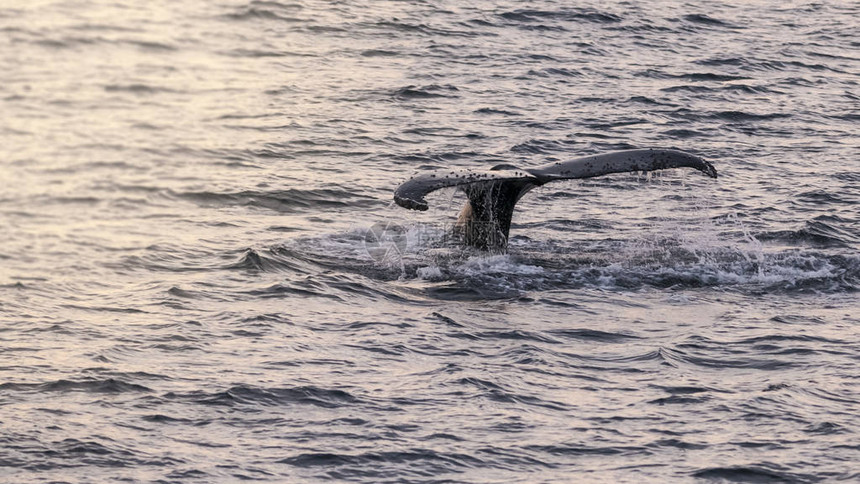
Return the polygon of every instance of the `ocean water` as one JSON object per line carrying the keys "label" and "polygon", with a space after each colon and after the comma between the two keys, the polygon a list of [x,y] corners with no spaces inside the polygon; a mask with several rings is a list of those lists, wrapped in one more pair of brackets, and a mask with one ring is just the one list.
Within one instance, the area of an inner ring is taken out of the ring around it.
{"label": "ocean water", "polygon": [[[0,0],[0,482],[172,482],[556,483],[578,482],[852,482],[860,480],[860,28],[857,2],[617,2],[394,0],[201,1]],[[721,176],[715,181],[689,169],[552,183],[528,194],[517,207],[507,253],[483,253],[455,246],[446,236],[465,198],[452,190],[432,195],[429,212],[410,212],[392,204],[392,192],[408,176],[432,169],[482,168],[503,162],[528,167],[617,149],[680,148],[711,160]]]}

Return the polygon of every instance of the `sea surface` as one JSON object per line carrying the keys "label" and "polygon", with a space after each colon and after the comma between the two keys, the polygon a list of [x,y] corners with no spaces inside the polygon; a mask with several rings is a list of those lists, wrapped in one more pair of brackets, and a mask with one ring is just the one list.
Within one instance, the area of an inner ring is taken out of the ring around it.
{"label": "sea surface", "polygon": [[[248,1],[0,0],[0,483],[141,483],[290,482],[432,483],[706,482],[860,482],[860,4],[850,1],[788,2],[341,0]],[[515,213],[508,252],[486,253],[459,247],[447,235],[465,197],[451,189],[431,195],[428,212],[411,212],[392,204],[392,190],[411,175],[435,169],[485,168],[502,162],[529,167],[591,154],[634,148],[677,148],[707,158],[720,172],[716,181],[691,170],[625,174],[548,184],[524,196]]]}

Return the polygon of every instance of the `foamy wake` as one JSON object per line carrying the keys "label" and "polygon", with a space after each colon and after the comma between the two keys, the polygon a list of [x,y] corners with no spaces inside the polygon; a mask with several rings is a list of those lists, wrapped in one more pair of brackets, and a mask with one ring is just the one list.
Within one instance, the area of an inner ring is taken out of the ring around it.
{"label": "foamy wake", "polygon": [[453,281],[461,286],[478,285],[495,285],[531,290],[565,287],[636,288],[645,286],[664,288],[725,286],[746,289],[782,290],[803,289],[822,291],[856,290],[860,279],[860,263],[857,256],[847,256],[802,248],[773,247],[760,242],[735,215],[715,222],[705,220],[694,226],[668,222],[654,227],[650,233],[640,234],[635,239],[602,241],[515,241],[506,254],[489,254],[460,247],[448,238],[447,228],[417,224],[385,228],[391,232],[381,235],[366,227],[358,227],[345,233],[295,240],[293,249],[327,265],[336,264],[343,268],[388,278],[435,282]]}

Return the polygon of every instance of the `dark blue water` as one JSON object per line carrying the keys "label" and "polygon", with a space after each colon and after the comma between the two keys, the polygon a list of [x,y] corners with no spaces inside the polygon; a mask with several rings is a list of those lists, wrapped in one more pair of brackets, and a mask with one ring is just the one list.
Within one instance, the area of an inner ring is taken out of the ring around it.
{"label": "dark blue water", "polygon": [[[860,479],[860,379],[860,75],[859,5],[849,2],[804,3],[558,2],[343,1],[101,2],[72,0],[0,5],[0,482],[477,482],[850,482]],[[530,192],[517,206],[507,254],[487,254],[454,246],[447,234],[465,197],[452,191],[433,194],[429,212],[409,212],[392,204],[392,190],[413,173],[442,168],[485,168],[501,162],[529,167],[617,149],[678,148],[710,159],[721,175],[715,181],[688,170],[553,183]],[[400,245],[378,247],[368,235],[380,226],[399,236]]]}

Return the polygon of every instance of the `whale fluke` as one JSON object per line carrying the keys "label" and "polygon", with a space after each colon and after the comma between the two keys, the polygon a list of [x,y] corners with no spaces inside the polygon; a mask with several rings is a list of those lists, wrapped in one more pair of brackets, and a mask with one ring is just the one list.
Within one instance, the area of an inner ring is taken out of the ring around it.
{"label": "whale fluke", "polygon": [[440,170],[418,175],[403,183],[395,190],[394,199],[397,204],[405,208],[416,210],[428,210],[428,205],[424,197],[435,190],[450,187],[458,187],[466,193],[468,200],[461,212],[456,231],[465,244],[482,249],[502,249],[506,246],[514,207],[518,200],[527,192],[550,181],[589,178],[614,173],[642,171],[652,171],[683,167],[694,168],[713,178],[717,178],[716,169],[708,162],[697,156],[676,150],[640,149],[588,156],[564,162],[553,163],[535,168],[521,169],[509,164],[498,165],[488,170]]}

